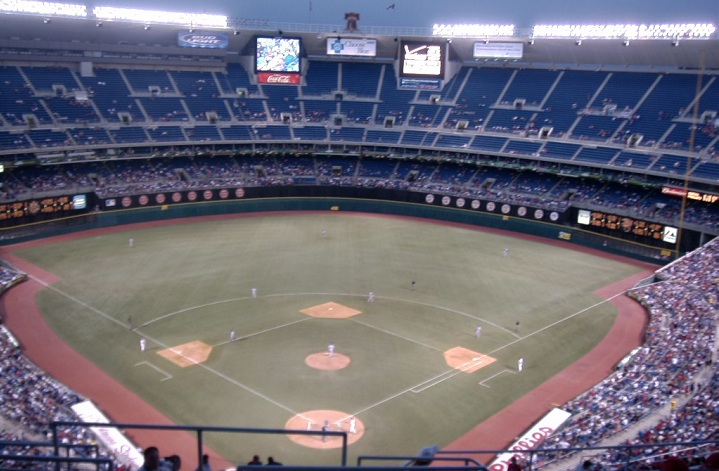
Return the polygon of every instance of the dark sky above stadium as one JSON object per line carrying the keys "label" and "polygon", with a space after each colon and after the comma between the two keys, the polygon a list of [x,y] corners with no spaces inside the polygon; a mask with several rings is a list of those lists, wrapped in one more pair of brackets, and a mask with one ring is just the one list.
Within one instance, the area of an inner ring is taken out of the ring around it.
{"label": "dark sky above stadium", "polygon": [[430,27],[435,23],[483,23],[515,24],[519,28],[530,28],[533,24],[545,23],[562,24],[627,23],[645,24],[666,22],[677,23],[719,23],[719,0],[469,0],[202,0],[93,0],[96,5],[120,6],[178,11],[204,12],[248,19],[259,19],[274,22],[287,22],[329,24],[343,24],[345,12],[359,12],[361,16],[360,25],[395,27]]}

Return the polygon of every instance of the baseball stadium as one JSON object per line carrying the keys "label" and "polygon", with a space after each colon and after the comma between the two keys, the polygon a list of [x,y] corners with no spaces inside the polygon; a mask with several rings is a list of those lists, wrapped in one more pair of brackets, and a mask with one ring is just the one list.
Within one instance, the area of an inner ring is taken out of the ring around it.
{"label": "baseball stadium", "polygon": [[313,470],[432,468],[473,471],[660,469],[678,471],[719,469],[717,337],[719,326],[719,40],[716,11],[688,8],[680,22],[647,19],[633,23],[503,22],[450,22],[452,8],[426,25],[407,2],[329,6],[318,0],[257,20],[237,5],[164,7],[0,0],[0,457],[0,469],[244,470],[261,464]]}

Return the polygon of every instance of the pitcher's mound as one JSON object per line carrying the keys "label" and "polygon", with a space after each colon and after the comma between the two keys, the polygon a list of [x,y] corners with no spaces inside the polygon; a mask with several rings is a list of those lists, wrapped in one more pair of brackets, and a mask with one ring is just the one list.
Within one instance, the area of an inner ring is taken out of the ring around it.
{"label": "pitcher's mound", "polygon": [[361,311],[333,302],[329,302],[323,304],[314,306],[301,310],[300,312],[311,317],[322,318],[342,319],[352,317],[361,314]]}
{"label": "pitcher's mound", "polygon": [[[329,430],[333,432],[340,431],[347,432],[347,440],[348,444],[353,444],[363,437],[365,426],[361,420],[355,418],[355,434],[351,430],[352,415],[346,413],[341,411],[331,410],[313,410],[304,412],[294,416],[285,423],[285,428],[291,430],[305,430],[320,431],[327,420],[329,423]],[[338,448],[342,446],[342,436],[328,436],[324,437],[320,434],[316,435],[295,435],[289,434],[288,437],[294,442],[300,445],[312,448],[327,449]]]}
{"label": "pitcher's mound", "polygon": [[310,354],[305,360],[305,363],[310,367],[321,370],[337,370],[345,368],[350,364],[351,360],[349,356],[335,353],[331,358],[327,352]]}

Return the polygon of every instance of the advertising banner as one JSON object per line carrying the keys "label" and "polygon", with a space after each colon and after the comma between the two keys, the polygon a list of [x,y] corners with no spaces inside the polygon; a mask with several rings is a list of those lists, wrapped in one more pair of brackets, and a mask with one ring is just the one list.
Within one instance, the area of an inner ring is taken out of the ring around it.
{"label": "advertising banner", "polygon": [[180,31],[178,34],[178,46],[182,47],[201,48],[219,48],[223,49],[228,47],[229,40],[227,33],[213,32],[194,32]]}
{"label": "advertising banner", "polygon": [[[117,428],[111,427],[90,427],[90,430],[96,435],[97,439],[113,451],[114,457],[125,466],[131,469],[136,469],[142,466],[144,462],[144,458],[138,450]],[[109,423],[108,418],[90,401],[86,401],[73,405],[72,409],[82,422],[95,423]]]}
{"label": "advertising banner", "polygon": [[[528,430],[509,447],[510,450],[529,450],[539,448],[542,442],[561,426],[571,415],[570,413],[558,408],[554,408],[544,416],[541,420]],[[527,458],[529,454],[506,452],[497,457],[489,466],[489,471],[507,471],[511,458],[515,455],[518,459]]]}
{"label": "advertising banner", "polygon": [[375,57],[377,48],[377,41],[373,39],[338,38],[327,38],[327,55],[350,56]]}
{"label": "advertising banner", "polygon": [[257,72],[257,82],[261,84],[284,85],[297,85],[301,83],[301,75],[296,73],[286,73],[264,72]]}
{"label": "advertising banner", "polygon": [[481,58],[506,59],[521,59],[523,56],[523,43],[515,42],[491,42],[487,43],[483,42],[474,42],[473,58]]}

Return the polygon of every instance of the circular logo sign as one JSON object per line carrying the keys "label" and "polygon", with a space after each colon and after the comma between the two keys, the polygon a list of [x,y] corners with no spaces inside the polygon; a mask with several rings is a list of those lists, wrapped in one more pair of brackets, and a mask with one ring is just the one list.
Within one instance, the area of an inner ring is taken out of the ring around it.
{"label": "circular logo sign", "polygon": [[479,209],[481,204],[479,200],[472,200],[471,204],[471,208],[477,210],[475,209]]}
{"label": "circular logo sign", "polygon": [[28,206],[28,210],[30,214],[34,215],[40,212],[40,204],[36,201],[31,201]]}
{"label": "circular logo sign", "polygon": [[544,211],[541,209],[537,209],[534,211],[534,215],[535,219],[542,219],[544,216]]}
{"label": "circular logo sign", "polygon": [[166,199],[166,198],[165,194],[161,193],[155,196],[155,200],[157,204],[161,204],[165,203]]}
{"label": "circular logo sign", "polygon": [[197,198],[198,197],[197,192],[193,191],[190,191],[187,195],[188,200],[191,201],[195,201]]}
{"label": "circular logo sign", "polygon": [[229,191],[226,189],[222,189],[219,191],[219,195],[221,199],[227,199],[229,196]]}
{"label": "circular logo sign", "polygon": [[243,198],[245,195],[245,190],[242,188],[237,188],[235,191],[235,196],[238,198]]}
{"label": "circular logo sign", "polygon": [[519,207],[517,212],[519,216],[523,217],[526,216],[527,212],[527,208],[522,206],[523,207]]}
{"label": "circular logo sign", "polygon": [[178,192],[174,192],[171,197],[173,202],[177,203],[181,201],[182,199],[182,194]]}
{"label": "circular logo sign", "polygon": [[141,195],[138,200],[140,205],[147,205],[149,201],[149,197],[146,195]]}
{"label": "circular logo sign", "polygon": [[501,212],[504,214],[508,214],[511,210],[511,206],[508,204],[503,204],[501,208]]}
{"label": "circular logo sign", "polygon": [[493,212],[495,210],[496,206],[497,205],[493,202],[488,202],[486,206],[487,211]]}
{"label": "circular logo sign", "polygon": [[435,198],[433,194],[427,194],[425,197],[426,204],[427,203],[431,204],[433,203]]}
{"label": "circular logo sign", "polygon": [[455,203],[458,208],[462,208],[465,206],[465,202],[466,203],[464,198],[458,198]]}
{"label": "circular logo sign", "polygon": [[132,200],[131,198],[126,196],[127,197],[123,197],[121,202],[122,206],[126,208],[131,206],[132,204]]}

